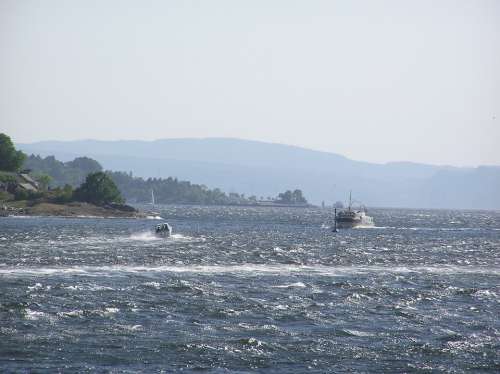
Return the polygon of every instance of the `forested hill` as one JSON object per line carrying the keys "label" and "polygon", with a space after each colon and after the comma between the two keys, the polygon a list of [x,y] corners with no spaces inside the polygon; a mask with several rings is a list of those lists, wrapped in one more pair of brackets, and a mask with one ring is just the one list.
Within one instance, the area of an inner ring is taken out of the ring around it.
{"label": "forested hill", "polygon": [[53,156],[48,156],[43,158],[38,155],[32,155],[27,157],[23,166],[26,169],[31,169],[34,176],[44,174],[51,177],[50,185],[53,187],[62,187],[67,184],[77,188],[82,183],[83,183],[87,175],[95,172],[102,171],[103,169],[99,162],[87,157],[76,157],[73,161],[63,162],[59,161]]}
{"label": "forested hill", "polygon": [[171,203],[182,204],[217,205],[230,204],[249,204],[256,201],[255,197],[247,198],[243,195],[235,193],[226,194],[217,188],[210,189],[203,185],[193,184],[188,181],[180,181],[176,178],[149,178],[145,179],[138,177],[133,177],[131,173],[107,171],[118,187],[121,192],[123,197],[129,202],[151,202],[152,196],[150,192],[154,190],[155,202],[163,204],[167,204]]}
{"label": "forested hill", "polygon": [[[219,189],[210,189],[203,185],[193,184],[188,181],[180,181],[176,178],[146,178],[134,177],[131,173],[111,171],[105,172],[114,180],[122,195],[128,202],[151,202],[151,190],[154,191],[156,203],[172,203],[201,204],[249,204],[257,202],[255,197],[246,197],[237,193],[226,194]],[[33,175],[50,175],[50,187],[61,187],[67,184],[77,188],[84,180],[87,174],[103,170],[102,166],[96,161],[87,157],[78,157],[72,161],[64,162],[59,161],[52,156],[43,157],[32,155],[25,160],[24,168],[31,169]]]}

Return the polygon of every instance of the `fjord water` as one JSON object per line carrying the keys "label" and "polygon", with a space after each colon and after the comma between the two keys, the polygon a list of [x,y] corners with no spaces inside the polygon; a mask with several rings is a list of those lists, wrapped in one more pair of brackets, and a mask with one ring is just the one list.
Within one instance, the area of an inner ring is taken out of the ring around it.
{"label": "fjord water", "polygon": [[175,235],[168,239],[156,239],[150,232],[157,220],[17,217],[0,218],[0,366],[3,372],[128,372],[194,371],[223,372],[431,372],[500,371],[500,212],[479,211],[371,210],[378,227],[330,232],[331,211],[314,209],[199,207],[168,207],[160,212],[173,227]]}

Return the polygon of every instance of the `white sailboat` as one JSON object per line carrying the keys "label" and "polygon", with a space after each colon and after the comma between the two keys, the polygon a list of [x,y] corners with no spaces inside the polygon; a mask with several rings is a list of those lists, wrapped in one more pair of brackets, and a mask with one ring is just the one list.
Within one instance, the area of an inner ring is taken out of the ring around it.
{"label": "white sailboat", "polygon": [[[172,232],[172,227],[166,222],[164,222],[164,223],[156,225],[154,229],[154,232],[156,236],[161,237],[167,237],[171,236]],[[151,189],[151,204],[154,210],[155,207],[155,200],[154,191],[155,190]],[[151,213],[155,219],[162,219],[159,212],[153,211],[151,211]]]}
{"label": "white sailboat", "polygon": [[151,201],[149,204],[152,206],[151,211],[148,212],[149,216],[155,219],[161,219],[160,214],[160,213],[156,211],[155,206],[156,203],[155,200],[154,190],[152,188],[151,191]]}

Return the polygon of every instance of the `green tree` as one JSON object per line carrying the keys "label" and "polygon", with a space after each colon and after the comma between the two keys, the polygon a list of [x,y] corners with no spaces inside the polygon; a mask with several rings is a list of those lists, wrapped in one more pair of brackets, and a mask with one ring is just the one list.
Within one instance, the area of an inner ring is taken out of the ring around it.
{"label": "green tree", "polygon": [[291,204],[292,202],[292,192],[289,190],[288,190],[283,193],[278,194],[278,202],[287,204]]}
{"label": "green tree", "polygon": [[97,161],[87,157],[79,157],[71,161],[65,163],[65,166],[76,169],[85,173],[85,175],[97,172],[102,171],[102,167]]}
{"label": "green tree", "polygon": [[5,134],[0,133],[0,170],[9,171],[16,171],[21,168],[26,157],[26,155],[21,151],[16,150],[12,142],[10,137]]}
{"label": "green tree", "polygon": [[36,175],[35,174],[35,178],[39,184],[41,189],[43,190],[47,190],[49,186],[50,182],[54,179],[51,176],[46,174],[41,173]]}
{"label": "green tree", "polygon": [[79,201],[87,202],[99,205],[110,203],[123,203],[123,199],[120,192],[111,178],[106,174],[102,172],[97,172],[87,175],[85,182],[78,188],[74,192],[74,198]]}
{"label": "green tree", "polygon": [[56,160],[54,156],[48,156],[44,158],[37,155],[31,155],[25,160],[24,165],[25,168],[30,169],[35,173],[40,174],[46,174],[52,176],[51,187],[63,187],[66,183],[76,187],[80,185],[84,182],[87,175],[95,172],[102,171],[102,166],[96,161],[87,157],[80,157],[68,162],[63,162]]}
{"label": "green tree", "polygon": [[279,203],[288,204],[307,204],[307,200],[306,199],[303,195],[301,190],[297,189],[293,191],[293,192],[289,190],[279,194],[277,199]]}
{"label": "green tree", "polygon": [[296,204],[306,204],[307,202],[307,201],[303,195],[302,191],[299,189],[297,189],[293,191],[292,196],[292,201]]}
{"label": "green tree", "polygon": [[72,186],[68,184],[67,184],[62,188],[58,187],[54,190],[52,192],[53,196],[53,200],[58,203],[67,203],[73,200],[73,195],[74,191]]}

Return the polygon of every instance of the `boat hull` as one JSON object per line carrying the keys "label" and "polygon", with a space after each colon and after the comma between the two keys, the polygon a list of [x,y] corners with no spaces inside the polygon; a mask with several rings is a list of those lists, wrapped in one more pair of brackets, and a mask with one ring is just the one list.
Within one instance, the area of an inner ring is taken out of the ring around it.
{"label": "boat hull", "polygon": [[373,222],[368,222],[355,221],[351,222],[337,222],[337,228],[342,229],[346,229],[360,227],[372,227],[374,226]]}
{"label": "boat hull", "polygon": [[374,222],[372,217],[368,216],[363,212],[346,211],[348,212],[340,213],[336,218],[336,224],[337,228],[346,229],[346,228],[367,227],[374,227]]}

